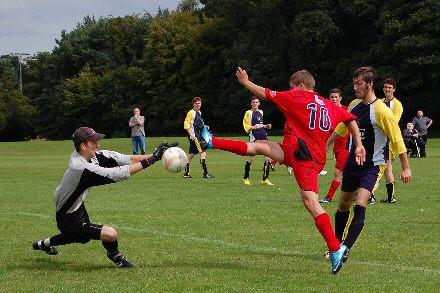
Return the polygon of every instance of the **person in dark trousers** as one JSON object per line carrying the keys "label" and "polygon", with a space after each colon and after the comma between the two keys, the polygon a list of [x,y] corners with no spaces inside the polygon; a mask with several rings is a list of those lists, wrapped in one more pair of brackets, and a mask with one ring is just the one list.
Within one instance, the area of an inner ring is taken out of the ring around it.
{"label": "person in dark trousers", "polygon": [[64,175],[59,186],[55,189],[56,222],[60,233],[56,235],[33,243],[33,249],[43,251],[50,255],[59,254],[56,246],[77,243],[85,244],[91,240],[101,240],[103,245],[107,252],[108,258],[121,268],[130,268],[134,265],[119,251],[118,242],[118,234],[115,228],[105,225],[95,224],[90,221],[84,202],[90,191],[91,187],[118,182],[130,178],[130,175],[138,172],[150,166],[160,159],[166,149],[177,144],[168,145],[166,142],[158,146],[152,155],[125,155],[117,152],[104,150],[100,151],[98,142],[105,136],[96,132],[90,127],[80,127],[74,132],[72,139],[76,150],[72,153],[69,166]]}

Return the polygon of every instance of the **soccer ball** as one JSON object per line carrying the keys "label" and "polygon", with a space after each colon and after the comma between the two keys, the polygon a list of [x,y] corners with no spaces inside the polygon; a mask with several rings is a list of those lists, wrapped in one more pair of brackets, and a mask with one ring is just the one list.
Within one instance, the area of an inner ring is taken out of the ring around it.
{"label": "soccer ball", "polygon": [[169,147],[164,153],[162,157],[162,162],[166,170],[172,173],[176,173],[181,171],[185,168],[187,160],[187,156],[185,152],[180,148],[178,147]]}

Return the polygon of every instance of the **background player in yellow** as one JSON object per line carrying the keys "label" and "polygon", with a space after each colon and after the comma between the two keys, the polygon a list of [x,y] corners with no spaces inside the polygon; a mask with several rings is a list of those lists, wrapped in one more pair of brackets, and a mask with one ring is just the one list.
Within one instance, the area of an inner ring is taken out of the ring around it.
{"label": "background player in yellow", "polygon": [[[372,195],[370,199],[370,204],[374,204],[376,200],[374,194],[378,187],[381,179],[385,173],[386,182],[387,198],[381,200],[382,203],[396,203],[395,194],[395,179],[393,173],[392,165],[395,155],[390,147],[390,156],[386,163],[385,169],[382,166],[377,183],[374,187]],[[383,85],[383,90],[385,97],[382,101],[392,110],[393,114],[396,119],[398,124],[403,112],[403,107],[400,101],[393,95],[396,90],[396,81],[391,78],[385,78]]]}
{"label": "background player in yellow", "polygon": [[209,173],[206,163],[206,145],[200,145],[199,143],[200,151],[197,146],[198,140],[202,131],[205,126],[204,122],[201,116],[201,111],[202,101],[201,97],[194,97],[192,103],[193,101],[193,108],[188,112],[186,117],[184,121],[184,128],[188,134],[189,144],[189,148],[186,167],[185,168],[184,178],[193,178],[190,174],[190,165],[192,160],[196,154],[200,153],[200,163],[203,169],[203,178],[214,178],[214,176]]}
{"label": "background player in yellow", "polygon": [[[263,120],[263,111],[259,109],[260,101],[258,97],[252,95],[251,102],[251,109],[245,112],[243,120],[243,126],[246,132],[249,134],[250,142],[253,142],[259,140],[268,140],[267,134],[265,129],[270,129],[272,128],[271,124],[264,124]],[[263,175],[261,183],[265,185],[273,185],[268,179],[271,167],[270,158],[265,156],[265,160],[263,170]],[[249,156],[247,162],[246,160],[245,169],[244,179],[243,181],[245,185],[252,185],[249,178],[250,168],[255,156]]]}

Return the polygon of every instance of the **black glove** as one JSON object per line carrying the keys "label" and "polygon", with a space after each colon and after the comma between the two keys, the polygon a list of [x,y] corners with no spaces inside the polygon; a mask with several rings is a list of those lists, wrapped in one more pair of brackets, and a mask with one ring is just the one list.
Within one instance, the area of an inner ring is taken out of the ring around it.
{"label": "black glove", "polygon": [[152,165],[157,161],[161,160],[162,157],[164,153],[167,149],[171,147],[175,147],[179,145],[176,141],[175,143],[170,144],[166,143],[163,143],[158,146],[153,153],[153,155],[147,159],[142,160],[141,162],[143,169],[144,169]]}
{"label": "black glove", "polygon": [[171,147],[175,147],[179,145],[176,141],[175,143],[167,144],[169,143],[163,143],[158,146],[153,153],[153,158],[154,156],[155,161],[157,161],[161,160],[162,157],[164,152],[169,148]]}

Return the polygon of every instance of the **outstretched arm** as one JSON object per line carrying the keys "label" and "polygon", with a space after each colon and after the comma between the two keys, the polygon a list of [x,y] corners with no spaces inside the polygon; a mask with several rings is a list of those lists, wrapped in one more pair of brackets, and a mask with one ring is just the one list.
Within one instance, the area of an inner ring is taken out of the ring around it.
{"label": "outstretched arm", "polygon": [[238,67],[236,73],[237,78],[239,82],[255,95],[261,99],[263,100],[267,100],[265,92],[265,88],[257,85],[250,81],[247,73],[246,70],[242,69],[243,68]]}
{"label": "outstretched arm", "polygon": [[161,160],[162,157],[164,153],[168,148],[178,146],[178,143],[174,143],[170,144],[166,143],[162,143],[157,147],[153,153],[154,154],[146,155],[131,155],[130,158],[129,172],[132,174],[139,172],[139,171],[148,167],[155,163],[157,161]]}

